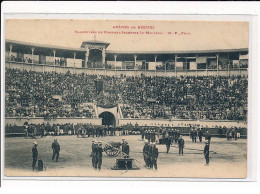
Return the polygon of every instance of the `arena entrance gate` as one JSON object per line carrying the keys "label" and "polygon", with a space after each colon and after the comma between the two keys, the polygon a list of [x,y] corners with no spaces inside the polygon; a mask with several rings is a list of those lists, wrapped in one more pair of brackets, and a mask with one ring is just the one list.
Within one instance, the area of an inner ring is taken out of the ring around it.
{"label": "arena entrance gate", "polygon": [[115,116],[110,112],[106,111],[102,113],[99,115],[99,118],[102,118],[102,125],[116,125],[116,121]]}

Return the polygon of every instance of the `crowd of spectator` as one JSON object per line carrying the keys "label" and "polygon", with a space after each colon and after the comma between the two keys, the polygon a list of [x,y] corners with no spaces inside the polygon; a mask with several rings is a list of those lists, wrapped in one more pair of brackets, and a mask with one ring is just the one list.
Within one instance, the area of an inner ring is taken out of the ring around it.
{"label": "crowd of spectator", "polygon": [[89,61],[87,65],[89,69],[90,68],[104,68],[104,65],[100,62],[95,61],[97,62],[95,62]]}
{"label": "crowd of spectator", "polygon": [[[141,77],[128,77],[128,83],[122,91],[131,95],[124,95],[125,99],[123,100],[128,104],[122,106],[122,112],[124,117],[129,118],[164,118],[169,119],[173,118],[180,119],[199,119],[222,120],[246,120],[247,92],[247,86],[248,82],[247,77],[236,76],[228,77],[217,77],[213,76],[201,77],[182,77],[178,78],[174,77]],[[154,102],[147,101],[148,98],[153,98]]]}
{"label": "crowd of spectator", "polygon": [[6,109],[5,115],[9,117],[43,117],[47,119],[54,119],[58,117],[80,117],[95,118],[96,114],[93,105],[84,105],[85,102],[90,102],[96,94],[89,91],[94,84],[93,79],[89,78],[85,75],[73,75],[69,73],[65,74],[59,74],[52,72],[47,72],[41,73],[39,72],[6,68],[6,91],[5,95],[6,101],[5,105]]}
{"label": "crowd of spectator", "polygon": [[[37,117],[53,118],[62,117],[83,117],[94,118],[97,116],[95,111],[93,105],[81,106],[87,103],[91,103],[103,105],[113,105],[122,104],[121,109],[124,118],[174,119],[192,119],[227,120],[246,120],[247,110],[248,82],[248,78],[244,76],[233,76],[229,77],[219,76],[211,76],[197,77],[193,76],[181,77],[171,77],[127,76],[123,75],[119,76],[112,76],[79,74],[48,72],[38,72],[6,68],[6,116]],[[97,91],[94,83],[97,79],[102,80],[104,85],[102,91]]]}
{"label": "crowd of spectator", "polygon": [[67,58],[59,58],[55,59],[55,65],[58,66],[67,66]]}
{"label": "crowd of spectator", "polygon": [[22,62],[27,63],[32,63],[32,59],[29,57],[24,57],[26,58],[22,57],[16,57],[13,55],[12,54],[9,58],[10,61]]}

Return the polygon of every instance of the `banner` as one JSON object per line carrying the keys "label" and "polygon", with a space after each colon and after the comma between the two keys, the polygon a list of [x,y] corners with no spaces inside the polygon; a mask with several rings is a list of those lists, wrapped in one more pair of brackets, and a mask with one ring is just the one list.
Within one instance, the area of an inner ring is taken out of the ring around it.
{"label": "banner", "polygon": [[176,70],[183,70],[183,62],[176,62]]}
{"label": "banner", "polygon": [[149,70],[156,70],[156,63],[154,62],[149,62],[148,67]]}
{"label": "banner", "polygon": [[207,57],[197,57],[196,60],[197,63],[206,63],[207,59]]}
{"label": "banner", "polygon": [[197,68],[197,63],[195,62],[190,62],[190,70],[196,70]]}
{"label": "banner", "polygon": [[240,55],[239,57],[240,61],[242,59],[248,59],[248,54],[246,55]]}

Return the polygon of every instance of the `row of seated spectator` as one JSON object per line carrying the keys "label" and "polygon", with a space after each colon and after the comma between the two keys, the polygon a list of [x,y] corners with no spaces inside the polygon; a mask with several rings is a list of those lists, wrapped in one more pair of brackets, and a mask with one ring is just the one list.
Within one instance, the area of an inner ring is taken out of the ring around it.
{"label": "row of seated spectator", "polygon": [[58,66],[67,66],[67,59],[65,58],[57,58],[59,59],[55,59],[55,65]]}
{"label": "row of seated spectator", "polygon": [[[27,63],[31,63],[33,62],[31,58],[29,57],[16,57],[13,55],[12,54],[9,58],[10,61],[22,62]],[[67,66],[67,59],[65,58],[58,58],[56,59],[55,60],[55,65],[58,66]]]}
{"label": "row of seated spectator", "polygon": [[[6,116],[41,116],[50,118],[61,117],[94,117],[96,116],[93,106],[86,109],[80,107],[85,103],[94,103],[104,105],[108,105],[125,104],[121,107],[124,118],[180,119],[199,119],[222,120],[246,120],[247,111],[248,81],[248,77],[236,76],[227,77],[217,76],[213,76],[197,77],[193,76],[181,77],[171,77],[127,76],[123,75],[119,76],[113,76],[78,74],[65,73],[47,72],[38,72],[6,68]],[[103,91],[97,91],[95,87],[95,79],[103,80]],[[154,103],[148,100],[154,98]],[[60,99],[53,97],[58,95]],[[69,105],[69,109],[64,106]]]}
{"label": "row of seated spectator", "polygon": [[32,59],[28,57],[23,58],[25,57],[16,57],[13,55],[11,55],[9,59],[10,61],[14,61],[28,63],[32,63]]}
{"label": "row of seated spectator", "polygon": [[88,68],[104,68],[104,65],[100,62],[93,62],[89,61],[87,65],[88,65]]}

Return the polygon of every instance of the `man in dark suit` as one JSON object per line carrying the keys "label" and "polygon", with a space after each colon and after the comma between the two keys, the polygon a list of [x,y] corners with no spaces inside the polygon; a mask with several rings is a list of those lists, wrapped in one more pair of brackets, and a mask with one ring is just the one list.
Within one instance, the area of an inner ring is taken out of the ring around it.
{"label": "man in dark suit", "polygon": [[122,146],[122,152],[128,156],[129,156],[130,148],[127,141],[123,141]]}
{"label": "man in dark suit", "polygon": [[99,140],[98,145],[96,151],[96,160],[95,169],[98,169],[100,171],[101,170],[102,160],[102,153],[103,151],[102,146],[102,142],[100,141]]}
{"label": "man in dark suit", "polygon": [[203,132],[200,128],[198,132],[199,140],[201,142],[202,142]]}
{"label": "man in dark suit", "polygon": [[96,162],[97,148],[97,142],[96,141],[92,141],[92,148],[91,146],[92,150],[92,154],[91,152],[92,160],[92,164],[93,168],[95,168]]}
{"label": "man in dark suit", "polygon": [[148,160],[149,162],[148,158],[149,146],[148,142],[145,142],[143,149],[143,155],[145,163],[145,166],[148,167],[149,167],[149,163]]}
{"label": "man in dark suit", "polygon": [[165,138],[165,142],[167,151],[167,155],[170,149],[171,144],[171,140],[169,136]]}
{"label": "man in dark suit", "polygon": [[155,143],[152,143],[149,151],[149,156],[151,160],[151,163],[150,167],[152,170],[154,166],[155,170],[157,170],[157,159],[159,154],[158,149],[159,148],[157,148]]}
{"label": "man in dark suit", "polygon": [[209,145],[210,144],[211,138],[211,136],[209,132],[207,131],[206,135],[205,136],[205,140],[208,141]]}
{"label": "man in dark suit", "polygon": [[33,162],[32,163],[32,167],[33,171],[34,171],[37,161],[38,157],[37,142],[33,142],[32,153]]}
{"label": "man in dark suit", "polygon": [[196,129],[194,129],[193,132],[193,141],[196,143],[198,133]]}
{"label": "man in dark suit", "polygon": [[55,138],[53,144],[52,142],[52,147],[53,153],[52,160],[53,162],[56,155],[56,162],[58,162],[60,149],[60,146],[56,138]]}
{"label": "man in dark suit", "polygon": [[193,143],[194,141],[194,137],[193,132],[194,134],[193,129],[193,127],[190,131],[190,137],[192,140]]}
{"label": "man in dark suit", "polygon": [[206,160],[206,163],[208,166],[209,162],[209,142],[208,139],[205,143],[204,152],[204,156]]}
{"label": "man in dark suit", "polygon": [[179,152],[179,156],[182,155],[183,157],[183,153],[184,145],[185,143],[183,137],[182,139],[182,135],[180,135],[180,138],[178,140]]}

